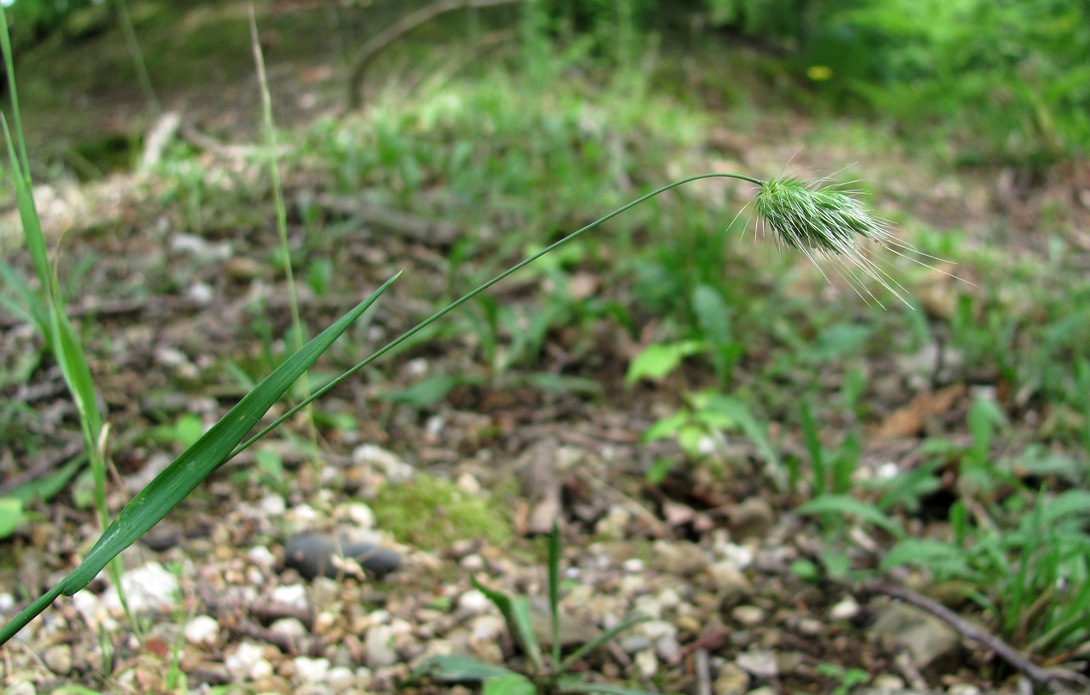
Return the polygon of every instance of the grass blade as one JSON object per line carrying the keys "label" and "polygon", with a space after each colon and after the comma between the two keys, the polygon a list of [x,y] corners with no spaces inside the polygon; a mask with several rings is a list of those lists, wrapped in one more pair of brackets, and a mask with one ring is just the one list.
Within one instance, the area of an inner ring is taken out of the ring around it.
{"label": "grass blade", "polygon": [[561,664],[557,670],[562,674],[567,671],[584,656],[611,640],[621,633],[641,623],[651,620],[650,616],[634,613],[626,617],[616,625],[583,645],[569,655]]}
{"label": "grass blade", "polygon": [[541,650],[533,629],[529,600],[524,596],[510,596],[501,592],[490,589],[479,582],[475,577],[471,577],[471,582],[476,589],[480,591],[499,609],[511,631],[538,674],[544,673],[544,665]]}
{"label": "grass blade", "polygon": [[36,602],[0,631],[0,644],[5,642],[62,593],[70,596],[84,587],[117,555],[146,532],[175,507],[209,475],[229,459],[235,447],[291,385],[395,280],[394,276],[362,302],[294,354],[263,380],[202,437],[149,483],[119,514],[79,566],[51,591]]}
{"label": "grass blade", "polygon": [[560,639],[559,600],[559,567],[561,551],[561,545],[560,530],[555,520],[549,537],[548,554],[548,579],[551,637],[551,654],[554,667],[560,663],[561,650]]}

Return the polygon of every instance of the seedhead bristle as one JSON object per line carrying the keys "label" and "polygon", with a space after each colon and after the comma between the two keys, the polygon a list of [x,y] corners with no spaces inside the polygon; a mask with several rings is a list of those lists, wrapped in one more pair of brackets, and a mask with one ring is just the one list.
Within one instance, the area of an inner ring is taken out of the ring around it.
{"label": "seedhead bristle", "polygon": [[867,288],[861,275],[873,279],[903,302],[911,306],[901,293],[906,291],[866,253],[865,242],[871,242],[900,255],[907,255],[903,252],[918,253],[912,246],[899,240],[890,233],[886,223],[873,217],[858,201],[830,185],[812,189],[794,177],[778,177],[762,183],[754,201],[761,229],[766,232],[770,229],[781,243],[804,254],[825,274],[824,267],[830,267],[844,278],[862,298],[882,304]]}

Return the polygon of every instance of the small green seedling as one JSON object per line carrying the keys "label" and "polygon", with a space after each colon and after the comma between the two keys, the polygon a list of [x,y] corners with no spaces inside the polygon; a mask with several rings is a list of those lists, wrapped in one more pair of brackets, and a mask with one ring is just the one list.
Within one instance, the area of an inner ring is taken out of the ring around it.
{"label": "small green seedling", "polygon": [[546,656],[535,634],[531,617],[530,598],[520,595],[511,595],[489,589],[472,577],[473,586],[484,594],[499,610],[529,665],[526,673],[480,661],[472,657],[459,655],[440,655],[425,660],[417,670],[415,677],[428,677],[444,683],[480,683],[485,695],[534,695],[540,693],[610,693],[620,695],[647,695],[643,691],[587,681],[585,675],[571,672],[573,667],[584,657],[625,631],[650,619],[640,614],[632,614],[598,636],[588,641],[566,656],[561,654],[559,606],[561,541],[558,527],[554,524],[549,540],[548,563],[548,582],[551,636],[550,653]]}

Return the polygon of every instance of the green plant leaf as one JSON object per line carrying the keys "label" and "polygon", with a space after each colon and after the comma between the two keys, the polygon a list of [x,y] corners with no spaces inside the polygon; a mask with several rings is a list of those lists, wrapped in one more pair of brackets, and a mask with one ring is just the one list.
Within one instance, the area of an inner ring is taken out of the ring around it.
{"label": "green plant leaf", "polygon": [[766,463],[775,468],[779,467],[778,455],[767,438],[766,430],[752,414],[746,404],[736,398],[716,393],[707,400],[707,408],[715,411],[730,418],[756,447],[760,455],[764,458]]}
{"label": "green plant leaf", "polygon": [[422,663],[415,672],[420,675],[429,675],[438,680],[446,682],[482,682],[492,678],[508,675],[518,675],[506,668],[482,662],[471,657],[459,655],[439,655],[428,658]]}
{"label": "green plant leaf", "polygon": [[549,536],[548,553],[548,582],[551,640],[551,654],[554,665],[559,663],[561,651],[560,636],[559,601],[560,573],[559,569],[561,553],[561,540],[560,531],[555,519]]}
{"label": "green plant leaf", "polygon": [[558,673],[564,673],[587,654],[624,632],[641,623],[651,620],[650,616],[634,613],[626,617],[613,627],[581,646],[565,658],[558,668]]}
{"label": "green plant leaf", "polygon": [[24,519],[23,504],[20,499],[13,497],[0,497],[0,539],[10,536]]}
{"label": "green plant leaf", "polygon": [[525,676],[515,673],[509,673],[490,678],[484,682],[481,691],[482,695],[536,695],[538,691],[535,685]]}
{"label": "green plant leaf", "polygon": [[944,577],[965,577],[971,572],[965,553],[955,545],[932,539],[906,538],[895,544],[881,561],[881,568],[885,570],[904,565],[910,565],[927,568]]}
{"label": "green plant leaf", "polygon": [[509,629],[538,673],[544,673],[544,666],[542,652],[533,629],[530,604],[529,600],[524,596],[511,596],[491,589],[480,583],[475,577],[471,577],[471,584],[485,595],[501,612]]}
{"label": "green plant leaf", "polygon": [[631,362],[625,380],[626,384],[630,386],[645,378],[654,380],[662,378],[678,367],[684,359],[700,352],[706,348],[702,341],[682,341],[671,343],[650,345]]}
{"label": "green plant leaf", "polygon": [[79,455],[74,458],[55,471],[28,482],[12,490],[7,494],[11,497],[19,499],[25,506],[36,500],[47,501],[57,494],[79,469],[86,460],[86,455]]}
{"label": "green plant leaf", "polygon": [[395,280],[394,276],[362,302],[290,357],[248,394],[202,437],[158,475],[122,510],[81,563],[51,591],[33,603],[0,631],[0,644],[4,643],[62,593],[70,596],[84,587],[117,555],[145,533],[175,507],[209,475],[229,459],[235,447],[291,385]]}
{"label": "green plant leaf", "polygon": [[858,500],[848,495],[824,495],[801,505],[796,509],[797,513],[807,515],[836,514],[849,514],[880,528],[899,538],[904,536],[903,529],[874,505],[869,503]]}

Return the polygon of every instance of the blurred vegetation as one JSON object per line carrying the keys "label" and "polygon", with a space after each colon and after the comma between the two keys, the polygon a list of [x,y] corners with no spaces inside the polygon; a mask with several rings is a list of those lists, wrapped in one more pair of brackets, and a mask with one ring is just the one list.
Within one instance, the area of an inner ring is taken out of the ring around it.
{"label": "blurred vegetation", "polygon": [[[519,10],[503,7],[468,10],[474,22],[486,14],[517,25],[524,41],[529,30],[575,57],[637,67],[655,42],[694,41],[730,49],[742,44],[766,55],[776,77],[789,79],[804,88],[799,97],[807,106],[837,113],[861,113],[890,121],[898,130],[933,139],[936,148],[953,146],[960,161],[971,163],[995,162],[1037,166],[1087,152],[1090,141],[1090,7],[1083,0],[1042,0],[1030,3],[1011,0],[921,0],[903,3],[880,0],[687,0],[681,3],[652,0],[529,0]],[[69,41],[93,33],[111,20],[110,4],[85,0],[16,0],[9,10],[17,49],[59,33]],[[441,3],[403,3],[405,11]],[[443,22],[464,21],[448,12]],[[158,0],[133,0],[133,7]]]}

